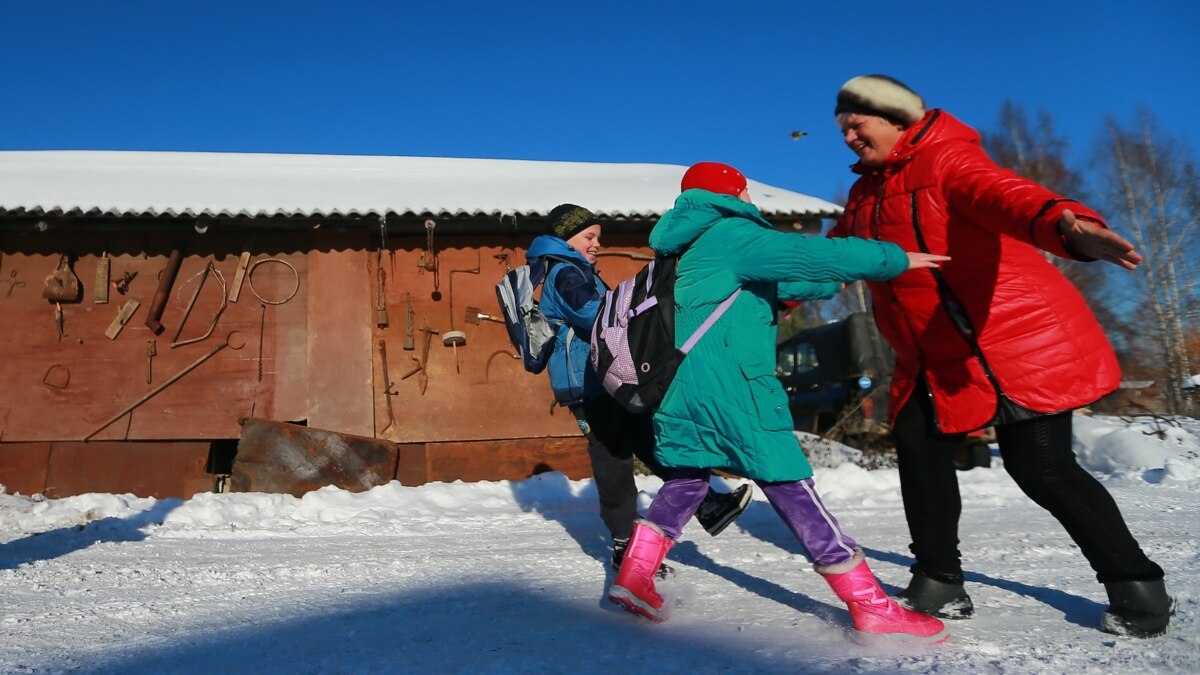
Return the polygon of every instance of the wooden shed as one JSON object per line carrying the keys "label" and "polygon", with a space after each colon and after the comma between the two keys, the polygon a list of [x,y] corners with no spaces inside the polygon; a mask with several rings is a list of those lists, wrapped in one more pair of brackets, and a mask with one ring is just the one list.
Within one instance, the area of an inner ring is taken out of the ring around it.
{"label": "wooden shed", "polygon": [[[546,377],[525,374],[497,317],[494,286],[508,267],[524,264],[524,247],[545,228],[545,214],[562,201],[580,204],[599,214],[605,227],[601,275],[614,284],[644,265],[646,234],[677,193],[683,166],[401,157],[71,151],[0,152],[0,466],[0,483],[9,491],[58,497],[94,491],[182,497],[213,489],[300,493],[327,483],[360,490],[395,479],[411,486],[430,481],[519,479],[552,469],[576,479],[590,474],[582,439],[570,415],[554,406]],[[751,181],[755,202],[780,229],[813,229],[838,211],[832,203]]]}

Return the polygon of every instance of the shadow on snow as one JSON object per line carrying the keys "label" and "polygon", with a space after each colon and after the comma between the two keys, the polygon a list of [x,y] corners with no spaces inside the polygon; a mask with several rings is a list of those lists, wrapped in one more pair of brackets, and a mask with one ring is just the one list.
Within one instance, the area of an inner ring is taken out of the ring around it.
{"label": "shadow on snow", "polygon": [[137,542],[147,538],[144,528],[162,523],[170,512],[184,503],[178,499],[161,499],[147,510],[125,517],[107,517],[72,526],[34,534],[0,545],[0,570],[13,569],[25,564],[54,559],[104,542]]}
{"label": "shadow on snow", "polygon": [[711,636],[668,629],[628,616],[616,609],[597,613],[589,603],[570,603],[533,589],[498,583],[442,588],[420,594],[368,600],[353,609],[278,620],[269,619],[201,634],[158,635],[156,641],[169,640],[169,646],[122,649],[82,664],[89,672],[135,674],[144,673],[329,673],[352,672],[409,673],[491,673],[532,672],[610,673],[635,671],[690,672],[829,672],[833,664],[807,652],[802,634],[782,651],[777,646],[761,653],[742,640],[736,649]]}

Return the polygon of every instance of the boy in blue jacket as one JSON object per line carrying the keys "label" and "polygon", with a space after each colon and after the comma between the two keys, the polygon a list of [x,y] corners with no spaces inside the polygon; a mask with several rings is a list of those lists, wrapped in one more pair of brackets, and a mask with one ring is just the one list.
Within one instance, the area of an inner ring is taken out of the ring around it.
{"label": "boy in blue jacket", "polygon": [[[633,458],[638,457],[653,474],[666,480],[671,474],[654,459],[654,437],[651,415],[630,413],[605,392],[589,361],[591,331],[604,293],[608,290],[594,268],[601,245],[601,226],[592,212],[575,204],[560,204],[548,214],[548,233],[533,240],[526,254],[529,264],[543,257],[549,266],[538,305],[543,316],[558,324],[554,348],[547,365],[552,389],[559,405],[570,408],[588,442],[588,451],[599,498],[601,517],[611,534],[613,546],[612,566],[619,569],[637,514],[637,490],[633,474]],[[716,536],[745,510],[751,498],[750,485],[744,485],[731,493],[718,493],[710,488],[695,515],[708,534]],[[664,564],[658,574],[670,571]]]}

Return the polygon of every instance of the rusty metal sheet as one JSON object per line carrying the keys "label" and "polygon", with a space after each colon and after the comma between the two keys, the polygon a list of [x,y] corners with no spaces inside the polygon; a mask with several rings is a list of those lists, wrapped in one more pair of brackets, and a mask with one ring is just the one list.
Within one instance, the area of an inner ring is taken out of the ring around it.
{"label": "rusty metal sheet", "polygon": [[288,493],[296,496],[329,485],[352,491],[362,491],[391,481],[395,475],[397,460],[397,447],[389,441],[326,431],[288,423],[252,418],[242,419],[242,430],[231,478],[231,489],[236,492]]}
{"label": "rusty metal sheet", "polygon": [[522,480],[537,474],[558,470],[571,479],[582,479],[592,475],[585,439],[577,434],[568,438],[536,438],[438,443],[427,443],[424,457],[427,481],[446,481]]}
{"label": "rusty metal sheet", "polygon": [[0,443],[0,485],[4,486],[6,494],[14,494],[19,493],[26,496],[43,492],[45,487],[50,444],[34,442],[32,443]]}
{"label": "rusty metal sheet", "polygon": [[215,477],[205,471],[210,447],[210,442],[186,442],[147,441],[143,442],[60,442],[51,444],[47,465],[44,495],[51,499],[94,492],[122,494],[131,493],[140,497],[171,498],[191,498],[195,493],[211,491],[215,484]]}
{"label": "rusty metal sheet", "polygon": [[375,343],[372,339],[373,285],[366,283],[362,271],[374,257],[366,253],[367,239],[366,230],[342,232],[319,230],[312,235],[317,248],[308,255],[310,318],[306,334],[291,336],[290,342],[307,344],[306,366],[308,401],[306,420],[315,427],[336,430],[361,436],[375,436],[372,389],[372,359]]}

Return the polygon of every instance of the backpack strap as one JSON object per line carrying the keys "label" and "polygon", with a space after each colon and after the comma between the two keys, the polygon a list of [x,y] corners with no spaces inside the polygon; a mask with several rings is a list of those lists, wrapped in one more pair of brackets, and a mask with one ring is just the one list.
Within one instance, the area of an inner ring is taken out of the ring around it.
{"label": "backpack strap", "polygon": [[548,276],[551,267],[553,263],[566,263],[580,272],[588,283],[593,283],[595,273],[590,266],[585,266],[580,264],[579,260],[570,257],[553,254],[547,254],[537,258],[545,267],[544,276]]}
{"label": "backpack strap", "polygon": [[693,333],[681,347],[680,350],[683,354],[687,354],[701,338],[729,308],[743,289],[738,288],[715,309],[706,319]]}
{"label": "backpack strap", "polygon": [[[588,283],[593,283],[594,275],[592,270],[579,265],[578,261],[569,257],[555,254],[547,254],[536,258],[540,271],[539,277],[535,283],[544,283],[549,279],[551,267],[556,263],[565,263],[580,272]],[[545,316],[546,320],[557,329],[564,324],[569,328],[565,337],[568,350],[571,342],[575,335],[574,327],[562,319]]]}

